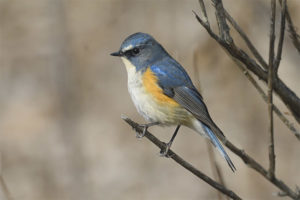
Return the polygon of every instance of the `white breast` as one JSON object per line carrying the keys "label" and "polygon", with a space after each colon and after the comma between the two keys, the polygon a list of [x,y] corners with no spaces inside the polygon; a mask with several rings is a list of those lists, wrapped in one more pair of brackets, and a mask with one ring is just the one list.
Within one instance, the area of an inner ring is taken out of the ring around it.
{"label": "white breast", "polygon": [[169,125],[186,124],[188,120],[191,116],[191,114],[187,112],[184,108],[180,107],[170,107],[157,103],[156,99],[150,94],[146,92],[144,86],[143,87],[142,72],[140,71],[136,71],[136,67],[131,64],[126,58],[121,58],[125,65],[128,75],[128,90],[131,96],[133,102],[138,112],[144,117],[146,121],[151,122],[159,122],[163,125]]}
{"label": "white breast", "polygon": [[136,67],[131,64],[127,59],[123,58],[122,59],[122,60],[125,64],[128,76],[128,90],[135,106],[138,111],[146,120],[151,122],[155,120],[154,118],[153,120],[155,113],[154,115],[155,110],[152,108],[156,106],[154,105],[148,105],[150,104],[154,104],[154,102],[150,95],[146,93],[142,83],[142,76],[141,72],[136,72]]}

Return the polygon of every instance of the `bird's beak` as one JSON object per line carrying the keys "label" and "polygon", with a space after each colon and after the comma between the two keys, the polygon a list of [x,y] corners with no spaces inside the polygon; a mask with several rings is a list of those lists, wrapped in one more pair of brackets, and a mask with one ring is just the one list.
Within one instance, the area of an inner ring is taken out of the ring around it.
{"label": "bird's beak", "polygon": [[120,51],[115,52],[110,54],[112,56],[116,56],[120,57],[124,54]]}

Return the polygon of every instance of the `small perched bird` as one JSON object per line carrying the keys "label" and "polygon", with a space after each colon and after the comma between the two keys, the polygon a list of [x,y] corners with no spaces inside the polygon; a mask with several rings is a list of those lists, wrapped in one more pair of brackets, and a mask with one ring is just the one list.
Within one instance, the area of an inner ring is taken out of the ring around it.
{"label": "small perched bird", "polygon": [[181,125],[191,128],[200,134],[207,137],[225,159],[233,172],[236,168],[218,140],[217,136],[223,141],[226,139],[222,132],[213,121],[210,116],[202,97],[193,84],[189,76],[182,66],[166,52],[166,51],[151,35],[139,32],[131,35],[126,38],[121,45],[120,50],[110,55],[120,57],[125,64],[128,76],[128,89],[132,99],[138,111],[145,119],[149,123],[141,125],[143,128],[143,133],[138,137],[143,137],[148,127],[156,125],[166,126],[177,125],[176,129],[171,139],[167,144],[165,151],[160,153],[165,157]]}

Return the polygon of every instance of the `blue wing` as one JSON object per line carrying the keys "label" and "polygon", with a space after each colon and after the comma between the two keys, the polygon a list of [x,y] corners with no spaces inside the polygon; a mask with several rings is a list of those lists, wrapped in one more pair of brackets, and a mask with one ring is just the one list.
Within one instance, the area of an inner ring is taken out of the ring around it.
{"label": "blue wing", "polygon": [[172,98],[182,106],[190,112],[200,121],[209,127],[216,134],[223,139],[224,136],[222,132],[216,125],[211,118],[200,94],[194,86],[190,78],[187,73],[182,66],[173,59],[167,57],[157,62],[150,66],[151,69],[155,74],[158,78],[158,83],[163,90],[164,94]]}
{"label": "blue wing", "polygon": [[[193,84],[190,78],[187,73],[182,66],[173,59],[169,57],[165,57],[164,59],[157,62],[150,66],[151,69],[155,74],[158,78],[160,87],[164,90],[165,94],[166,93],[170,92],[167,90],[177,87],[182,86],[186,86],[190,88],[194,88]],[[202,98],[200,94],[199,93],[200,98]]]}
{"label": "blue wing", "polygon": [[200,94],[194,86],[190,78],[187,73],[181,65],[174,60],[170,58],[165,58],[165,59],[154,64],[150,68],[155,74],[158,78],[158,83],[163,90],[164,94],[172,98],[177,102],[183,107],[195,116],[195,118],[202,122],[202,126],[208,137],[213,144],[218,150],[225,159],[230,167],[234,172],[235,168],[232,162],[222,146],[215,135],[216,134],[221,140],[225,139],[224,135],[211,118]]}

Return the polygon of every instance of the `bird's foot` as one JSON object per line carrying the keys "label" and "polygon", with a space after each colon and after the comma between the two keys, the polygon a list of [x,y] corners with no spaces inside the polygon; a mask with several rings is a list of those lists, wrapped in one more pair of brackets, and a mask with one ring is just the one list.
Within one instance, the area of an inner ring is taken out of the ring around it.
{"label": "bird's foot", "polygon": [[146,124],[140,124],[139,127],[143,129],[143,132],[142,133],[138,132],[136,132],[136,138],[143,138],[144,137],[147,130],[149,126]]}
{"label": "bird's foot", "polygon": [[168,158],[171,156],[169,155],[168,154],[172,143],[168,142],[170,143],[163,143],[164,145],[164,147],[162,147],[160,153],[158,154],[162,157],[166,157]]}
{"label": "bird's foot", "polygon": [[140,124],[139,127],[143,129],[143,132],[141,133],[137,132],[136,135],[137,138],[141,138],[144,137],[148,128],[155,125],[159,125],[159,122],[151,122],[153,123],[144,124]]}

